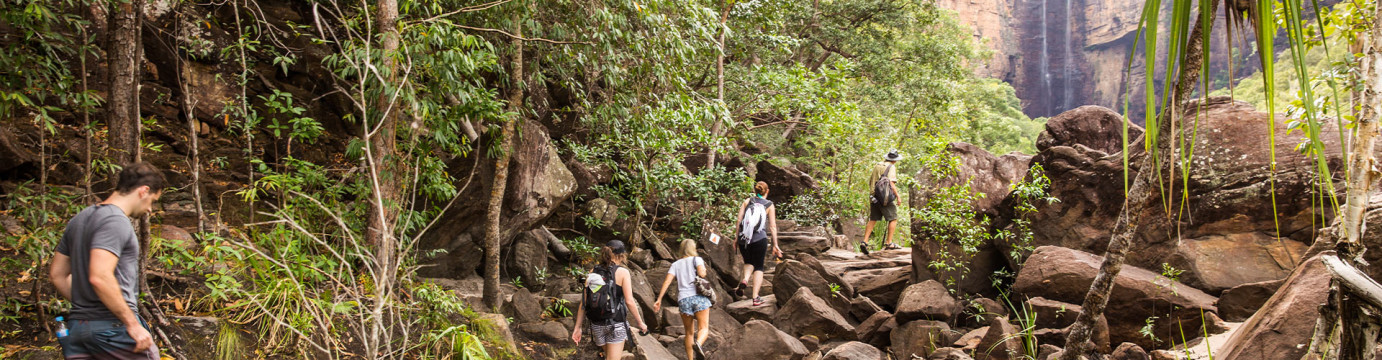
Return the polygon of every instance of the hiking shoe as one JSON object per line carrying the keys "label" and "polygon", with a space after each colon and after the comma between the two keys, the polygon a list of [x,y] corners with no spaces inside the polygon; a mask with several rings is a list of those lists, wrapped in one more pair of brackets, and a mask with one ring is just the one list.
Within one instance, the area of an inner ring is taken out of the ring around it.
{"label": "hiking shoe", "polygon": [[747,283],[741,282],[740,284],[736,286],[733,290],[735,294],[736,297],[743,297],[744,295],[744,288],[747,287]]}
{"label": "hiking shoe", "polygon": [[697,360],[706,360],[707,357],[703,350],[702,345],[698,343],[694,345],[694,353]]}
{"label": "hiking shoe", "polygon": [[869,255],[870,253],[868,249],[868,247],[866,243],[861,243],[860,242],[859,247],[860,252],[864,255]]}
{"label": "hiking shoe", "polygon": [[761,297],[757,297],[753,299],[752,305],[756,307],[757,306],[762,306],[765,302],[763,298]]}

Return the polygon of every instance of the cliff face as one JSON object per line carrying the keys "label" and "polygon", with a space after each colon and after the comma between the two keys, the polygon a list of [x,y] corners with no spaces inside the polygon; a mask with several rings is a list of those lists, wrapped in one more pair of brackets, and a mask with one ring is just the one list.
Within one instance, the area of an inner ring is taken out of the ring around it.
{"label": "cliff face", "polygon": [[1017,50],[1021,39],[1014,23],[1014,0],[937,0],[936,4],[942,8],[949,9],[957,13],[957,18],[972,29],[974,39],[993,51],[991,58],[979,65],[975,72],[979,75],[1003,80],[1010,83],[1014,81],[1021,54]]}
{"label": "cliff face", "polygon": [[[1138,24],[1144,2],[1139,0],[938,0],[937,5],[954,11],[960,22],[974,28],[974,36],[993,52],[992,57],[976,70],[977,74],[1003,80],[1013,85],[1027,115],[1034,117],[1051,116],[1084,105],[1096,105],[1123,110],[1122,98],[1130,98],[1129,109],[1135,122],[1141,123],[1145,85],[1142,55],[1138,54],[1129,70],[1128,55],[1138,39]],[[1211,77],[1240,79],[1258,69],[1258,61],[1254,56],[1234,59],[1230,75],[1227,29],[1221,6],[1211,36]],[[1165,66],[1170,3],[1165,1],[1158,33],[1159,51],[1156,64]],[[1159,67],[1154,69],[1159,93],[1166,69]],[[1234,47],[1246,47],[1240,31],[1236,29]],[[1285,49],[1285,41],[1278,35],[1278,49]],[[1328,6],[1339,1],[1325,0],[1320,5]],[[1238,53],[1255,53],[1249,49]]]}

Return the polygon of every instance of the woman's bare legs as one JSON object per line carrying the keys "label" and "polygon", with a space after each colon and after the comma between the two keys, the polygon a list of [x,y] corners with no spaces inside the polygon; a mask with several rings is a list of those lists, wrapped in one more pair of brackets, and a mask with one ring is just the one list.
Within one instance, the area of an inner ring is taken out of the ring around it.
{"label": "woman's bare legs", "polygon": [[[696,339],[695,343],[703,345],[708,337],[709,321],[708,322],[709,313],[708,309],[696,312],[695,317],[697,324]],[[690,317],[683,316],[684,320]]]}
{"label": "woman's bare legs", "polygon": [[749,283],[750,277],[754,274],[755,270],[753,266],[748,264],[745,264],[742,272],[743,276],[742,277],[740,287]]}
{"label": "woman's bare legs", "polygon": [[623,354],[624,345],[623,341],[618,343],[608,343],[604,345],[605,355],[606,353],[605,360],[622,360]]}
{"label": "woman's bare legs", "polygon": [[763,278],[763,273],[761,270],[753,271],[752,298],[758,298]]}
{"label": "woman's bare legs", "polygon": [[685,339],[685,349],[688,360],[693,360],[695,359],[693,347],[695,340],[693,334],[695,317],[689,316],[681,313],[681,317],[683,324],[683,328],[686,334]]}

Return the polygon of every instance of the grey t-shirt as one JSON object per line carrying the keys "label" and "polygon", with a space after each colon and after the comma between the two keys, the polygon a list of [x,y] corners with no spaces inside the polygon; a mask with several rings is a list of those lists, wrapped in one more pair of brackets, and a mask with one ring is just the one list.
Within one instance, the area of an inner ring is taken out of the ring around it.
{"label": "grey t-shirt", "polygon": [[69,222],[56,251],[69,257],[72,275],[71,290],[72,307],[68,320],[119,320],[102,302],[89,281],[91,251],[98,249],[111,252],[119,257],[114,272],[126,304],[137,314],[136,300],[138,265],[140,245],[130,219],[115,205],[106,204],[87,207]]}
{"label": "grey t-shirt", "polygon": [[678,287],[678,301],[698,294],[694,282],[697,277],[696,267],[706,265],[701,257],[689,257],[678,260],[672,264],[667,273],[675,276]]}

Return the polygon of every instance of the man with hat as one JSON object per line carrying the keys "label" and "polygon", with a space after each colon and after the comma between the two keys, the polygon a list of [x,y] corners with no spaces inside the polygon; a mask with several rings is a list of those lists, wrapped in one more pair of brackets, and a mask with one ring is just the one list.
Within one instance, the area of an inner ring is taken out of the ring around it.
{"label": "man with hat", "polygon": [[885,219],[888,223],[884,249],[896,249],[901,248],[893,242],[897,224],[897,209],[901,204],[900,192],[897,187],[897,176],[896,163],[903,158],[896,150],[892,150],[884,157],[884,161],[878,162],[873,166],[869,179],[870,191],[869,220],[866,225],[863,239],[860,245],[860,251],[865,255],[869,254],[868,246],[873,230],[877,222]]}

